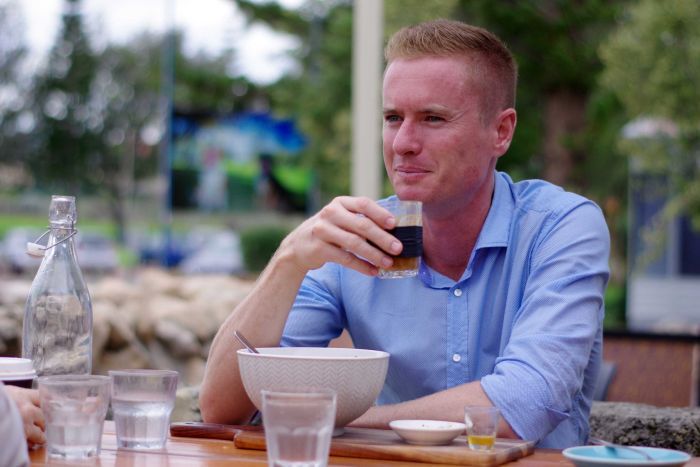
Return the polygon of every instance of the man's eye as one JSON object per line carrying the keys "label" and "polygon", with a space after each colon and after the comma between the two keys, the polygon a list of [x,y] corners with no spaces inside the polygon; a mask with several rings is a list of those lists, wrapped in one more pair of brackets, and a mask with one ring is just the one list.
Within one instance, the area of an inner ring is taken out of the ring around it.
{"label": "man's eye", "polygon": [[444,121],[444,118],[438,116],[432,115],[430,115],[426,117],[426,121],[431,122],[440,122]]}
{"label": "man's eye", "polygon": [[385,119],[386,122],[397,122],[401,120],[399,116],[397,115],[385,115],[384,119]]}

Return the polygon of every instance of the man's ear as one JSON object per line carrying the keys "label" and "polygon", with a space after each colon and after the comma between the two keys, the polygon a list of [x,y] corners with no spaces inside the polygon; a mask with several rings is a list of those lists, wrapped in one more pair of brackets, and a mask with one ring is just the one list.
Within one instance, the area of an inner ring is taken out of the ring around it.
{"label": "man's ear", "polygon": [[517,121],[517,115],[515,109],[509,108],[500,112],[495,119],[495,125],[496,137],[494,143],[494,151],[497,157],[499,157],[506,153],[511,143],[514,133]]}

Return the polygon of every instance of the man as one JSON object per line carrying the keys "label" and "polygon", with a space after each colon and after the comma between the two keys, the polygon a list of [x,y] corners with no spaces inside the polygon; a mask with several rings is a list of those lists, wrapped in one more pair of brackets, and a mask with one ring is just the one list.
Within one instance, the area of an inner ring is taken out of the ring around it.
{"label": "man", "polygon": [[0,467],[13,467],[28,466],[29,464],[27,444],[23,430],[23,421],[16,405],[6,391],[7,387],[0,381]]}
{"label": "man", "polygon": [[46,442],[45,434],[45,420],[40,405],[39,391],[35,389],[27,389],[10,385],[5,385],[5,391],[10,398],[14,403],[19,412],[22,421],[27,443],[30,449],[43,444]]}
{"label": "man", "polygon": [[251,293],[225,322],[213,342],[200,398],[203,418],[213,422],[243,422],[254,411],[242,387],[235,355],[234,329],[238,329],[257,345],[324,345],[347,327],[356,347],[385,350],[391,354],[390,367],[378,404],[353,423],[359,426],[385,427],[393,418],[462,420],[464,405],[496,405],[503,415],[498,435],[535,440],[543,447],[561,448],[586,442],[592,393],[601,357],[603,295],[608,276],[609,235],[600,211],[592,202],[540,180],[514,183],[508,176],[495,170],[497,160],[508,150],[516,126],[515,95],[517,69],[512,56],[499,39],[487,31],[455,21],[440,20],[402,29],[387,44],[383,96],[384,117],[383,146],[385,167],[398,198],[423,202],[423,257],[418,277],[387,281],[376,278],[377,266],[387,266],[402,244],[386,232],[395,222],[391,215],[368,198],[338,197],[285,238]]}

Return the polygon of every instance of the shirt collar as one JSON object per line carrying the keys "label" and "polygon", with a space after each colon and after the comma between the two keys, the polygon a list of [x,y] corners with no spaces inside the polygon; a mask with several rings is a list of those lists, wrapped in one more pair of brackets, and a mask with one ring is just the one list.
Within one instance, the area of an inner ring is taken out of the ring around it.
{"label": "shirt collar", "polygon": [[[494,192],[490,208],[474,249],[475,250],[492,247],[507,247],[510,236],[511,221],[515,206],[511,192],[509,180],[507,175],[494,171]],[[421,261],[419,269],[419,279],[427,286],[435,288],[449,288],[456,284],[453,280],[441,275]],[[464,275],[470,275],[467,270]]]}
{"label": "shirt collar", "polygon": [[510,236],[511,222],[515,206],[509,184],[505,174],[494,171],[494,193],[491,206],[477,241],[475,249],[491,247],[507,246]]}

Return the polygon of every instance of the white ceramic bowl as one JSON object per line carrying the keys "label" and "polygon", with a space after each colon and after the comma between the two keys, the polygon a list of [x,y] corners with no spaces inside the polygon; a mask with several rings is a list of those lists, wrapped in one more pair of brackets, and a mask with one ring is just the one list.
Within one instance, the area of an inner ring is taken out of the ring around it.
{"label": "white ceramic bowl", "polygon": [[410,444],[423,445],[442,445],[451,443],[456,437],[465,432],[465,424],[457,422],[430,420],[395,420],[390,423],[390,427],[405,441]]}
{"label": "white ceramic bowl", "polygon": [[316,387],[331,388],[337,392],[337,404],[335,426],[341,428],[367,411],[375,401],[383,386],[388,368],[389,354],[381,351],[345,348],[283,347],[258,348],[259,354],[252,353],[245,349],[238,350],[238,360],[242,381],[249,397],[256,407],[261,410],[261,390],[281,390],[298,387]]}

